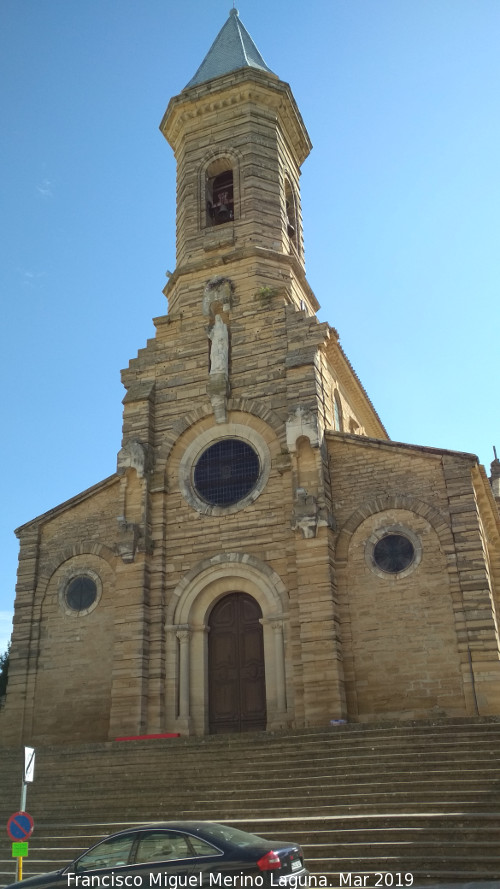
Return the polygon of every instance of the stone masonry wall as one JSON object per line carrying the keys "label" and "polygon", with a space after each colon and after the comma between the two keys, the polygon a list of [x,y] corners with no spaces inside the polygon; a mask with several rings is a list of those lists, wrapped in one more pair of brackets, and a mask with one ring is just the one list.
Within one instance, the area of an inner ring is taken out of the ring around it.
{"label": "stone masonry wall", "polygon": [[[116,558],[114,551],[117,533],[119,480],[112,480],[88,498],[69,506],[62,512],[56,510],[20,531],[21,544],[7,705],[2,729],[7,740],[28,742],[94,738],[106,738],[108,734],[112,675],[115,601],[114,597]],[[69,577],[91,570],[99,579],[99,606],[84,618],[66,607],[63,595]]]}
{"label": "stone masonry wall", "polygon": [[[424,449],[391,445],[331,434],[328,439],[335,515],[337,521],[336,564],[341,602],[346,677],[350,713],[357,718],[373,719],[382,714],[413,717],[433,714],[460,715],[491,712],[496,703],[499,674],[491,591],[488,593],[484,557],[478,561],[480,530],[471,479],[474,458]],[[384,530],[408,534],[415,543],[418,558],[404,575],[393,576],[377,569],[370,557],[370,537]],[[491,652],[490,671],[480,666],[488,662]],[[473,590],[469,577],[477,578]]]}

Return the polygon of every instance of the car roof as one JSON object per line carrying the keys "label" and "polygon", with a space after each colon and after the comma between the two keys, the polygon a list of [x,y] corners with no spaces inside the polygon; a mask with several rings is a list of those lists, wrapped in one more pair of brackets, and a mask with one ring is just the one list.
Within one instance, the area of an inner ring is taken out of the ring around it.
{"label": "car roof", "polygon": [[133,824],[117,833],[124,834],[135,830],[156,829],[167,829],[190,830],[194,830],[201,829],[217,822],[209,821],[184,821],[165,821],[149,822],[138,824]]}

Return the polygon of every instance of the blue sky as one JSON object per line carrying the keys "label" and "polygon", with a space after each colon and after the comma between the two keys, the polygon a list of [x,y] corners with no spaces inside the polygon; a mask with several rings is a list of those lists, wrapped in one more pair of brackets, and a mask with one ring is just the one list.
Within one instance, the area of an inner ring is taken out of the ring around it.
{"label": "blue sky", "polygon": [[[291,85],[315,148],[303,167],[302,198],[308,279],[322,307],[320,317],[339,329],[342,344],[393,440],[476,453],[489,470],[493,444],[500,446],[498,316],[500,272],[500,5],[497,0],[286,0],[240,0],[239,15],[271,69]],[[2,0],[0,7],[0,72],[2,115],[0,206],[2,322],[1,326],[3,506],[0,517],[0,652],[10,635],[18,546],[12,530],[114,472],[121,434],[122,389],[119,372],[155,332],[151,318],[165,313],[165,271],[175,267],[175,163],[158,127],[169,98],[181,90],[194,73],[228,16],[231,0]]]}

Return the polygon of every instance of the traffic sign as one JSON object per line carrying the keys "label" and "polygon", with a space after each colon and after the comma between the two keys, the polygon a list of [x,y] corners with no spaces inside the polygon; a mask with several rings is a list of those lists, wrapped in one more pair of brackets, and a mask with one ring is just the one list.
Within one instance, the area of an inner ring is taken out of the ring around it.
{"label": "traffic sign", "polygon": [[34,780],[35,752],[34,748],[25,746],[24,750],[25,752],[24,783],[33,782]]}
{"label": "traffic sign", "polygon": [[23,858],[28,856],[28,842],[12,842],[12,857]]}
{"label": "traffic sign", "polygon": [[32,816],[26,812],[17,812],[10,816],[7,825],[7,832],[10,838],[14,841],[25,841],[30,837],[33,831],[34,825]]}

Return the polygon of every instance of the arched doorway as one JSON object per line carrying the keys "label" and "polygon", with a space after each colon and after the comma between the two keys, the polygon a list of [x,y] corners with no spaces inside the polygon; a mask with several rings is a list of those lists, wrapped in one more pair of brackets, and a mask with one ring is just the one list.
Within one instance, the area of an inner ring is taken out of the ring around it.
{"label": "arched doorway", "polygon": [[261,622],[262,612],[256,600],[246,593],[235,592],[226,595],[216,603],[209,616],[208,656],[209,698],[209,732],[214,733],[258,731],[266,729],[266,697],[263,634]]}

